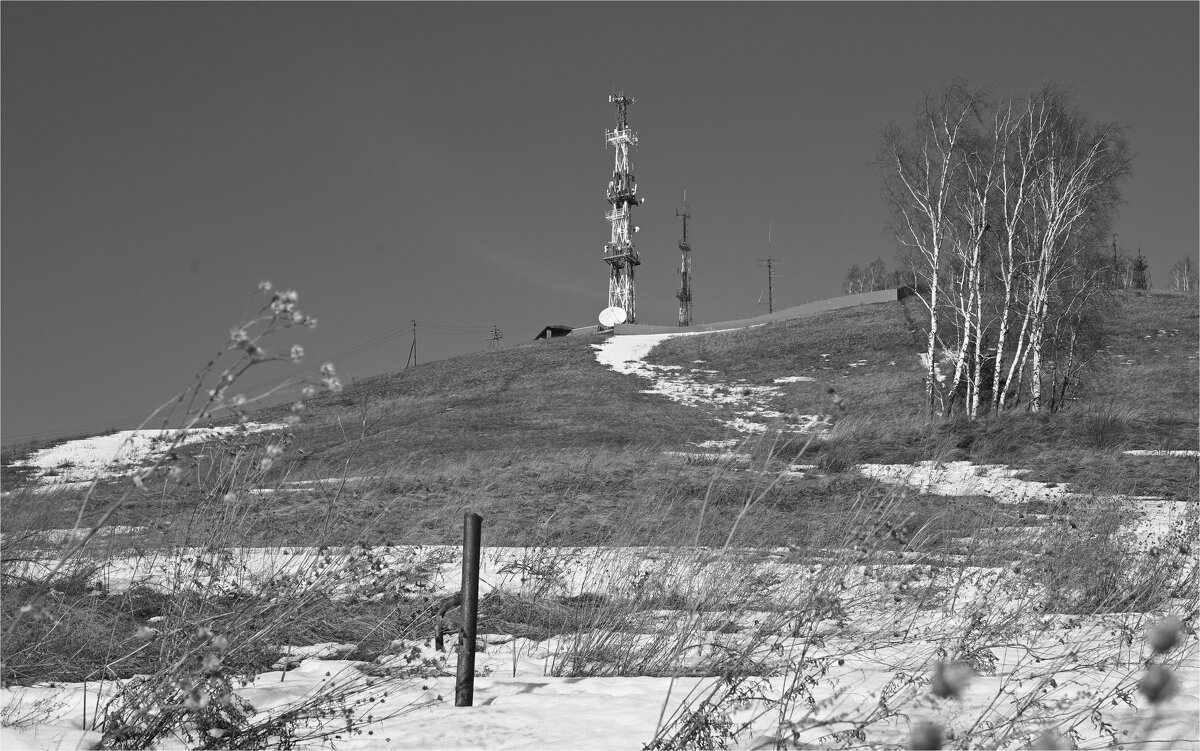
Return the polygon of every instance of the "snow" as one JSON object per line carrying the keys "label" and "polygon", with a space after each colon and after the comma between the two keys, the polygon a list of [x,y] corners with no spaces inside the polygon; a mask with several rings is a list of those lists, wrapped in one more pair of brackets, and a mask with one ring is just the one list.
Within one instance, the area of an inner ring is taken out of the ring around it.
{"label": "snow", "polygon": [[[619,373],[638,376],[650,381],[651,385],[642,393],[657,394],[686,405],[732,412],[732,418],[719,420],[728,428],[743,435],[762,434],[777,426],[789,432],[806,432],[827,427],[825,416],[794,414],[789,416],[790,422],[784,423],[785,413],[770,408],[771,400],[784,395],[778,386],[756,385],[738,381],[720,384],[698,382],[694,376],[700,374],[707,376],[718,375],[714,370],[684,369],[680,366],[659,366],[644,362],[644,358],[661,342],[672,337],[708,334],[716,332],[681,332],[677,333],[612,336],[602,344],[595,345],[597,361]],[[791,383],[811,379],[802,375],[776,379],[774,383]]]}
{"label": "snow", "polygon": [[1127,455],[1146,456],[1183,457],[1188,458],[1200,458],[1200,451],[1194,450],[1127,450],[1123,452]]}
{"label": "snow", "polygon": [[[90,532],[90,528],[63,529],[33,530],[23,532],[0,533],[0,540],[7,542],[15,537],[27,538],[39,545],[60,545],[65,542],[79,540],[83,538]],[[102,528],[97,533],[97,538],[102,538],[123,535],[136,535],[145,532],[147,528],[142,526],[111,525]]]}
{"label": "snow", "polygon": [[[1174,658],[1184,691],[1151,710],[1135,692],[1132,706],[1110,707],[1104,698],[1136,679],[1144,655],[1122,635],[1142,632],[1153,617],[1134,614],[1064,617],[1031,613],[1021,592],[1030,584],[1004,568],[929,566],[929,560],[898,553],[873,564],[793,562],[789,549],[719,550],[680,547],[604,548],[494,548],[482,551],[480,592],[562,597],[632,593],[641,581],[709,607],[643,612],[649,633],[613,633],[608,644],[639,645],[685,672],[731,651],[746,650],[767,664],[797,664],[801,654],[815,677],[812,708],[798,701],[783,719],[797,722],[802,741],[827,746],[830,732],[864,718],[883,699],[911,718],[927,717],[961,733],[978,717],[1003,721],[1021,699],[1037,696],[1049,717],[1086,716],[1097,702],[1104,706],[1104,720],[1143,739],[1159,738],[1181,748],[1197,748],[1200,662],[1195,638]],[[347,660],[354,644],[281,645],[285,657],[236,692],[263,716],[286,709],[332,683],[358,686],[364,701],[387,690],[394,717],[376,708],[360,713],[362,733],[335,742],[338,749],[423,748],[639,748],[654,737],[662,716],[671,718],[682,704],[735,689],[717,678],[624,676],[562,677],[550,673],[580,643],[606,644],[600,629],[538,641],[501,634],[486,634],[476,660],[475,707],[453,707],[456,652],[438,652],[426,641],[394,640],[392,649],[372,663]],[[233,591],[252,593],[272,578],[289,572],[307,576],[335,600],[382,591],[404,571],[422,571],[425,579],[409,588],[432,596],[457,590],[462,554],[456,546],[366,548],[351,546],[337,549],[285,548],[225,550],[221,558],[237,576],[219,579]],[[0,689],[0,711],[5,719],[3,748],[74,748],[100,739],[81,710],[117,690],[114,682]],[[958,701],[932,700],[922,694],[938,650],[958,644],[979,612],[994,620],[1020,619],[1027,634],[1015,645],[986,645],[996,668],[975,678]],[[779,676],[747,680],[758,700],[725,703],[735,720],[751,722],[733,745],[779,734],[779,700],[788,686]],[[818,637],[792,635],[786,604],[802,602],[831,572],[844,579],[844,624],[829,619],[812,623]],[[154,564],[132,557],[110,560],[99,576],[113,586],[167,586],[182,569],[167,557]],[[870,723],[869,742],[882,745],[905,744],[909,726],[897,718]],[[750,595],[763,609],[712,610],[712,603]],[[1088,722],[1078,728],[1091,746],[1105,739]],[[925,602],[921,592],[953,592],[953,602]],[[314,739],[299,741],[300,749],[329,747]],[[189,572],[199,588],[214,582]],[[888,637],[903,619],[904,634]],[[184,747],[168,740],[160,748]]]}
{"label": "snow", "polygon": [[901,484],[916,488],[923,493],[948,496],[963,496],[982,495],[989,496],[1003,503],[1019,503],[1037,500],[1047,501],[1058,500],[1068,493],[1066,487],[1058,484],[1029,481],[1018,478],[1026,471],[998,465],[975,465],[968,461],[941,462],[923,461],[916,464],[863,464],[856,467],[857,471],[870,478],[892,484]]}
{"label": "snow", "polygon": [[[671,719],[680,707],[714,691],[721,698],[729,688],[716,678],[622,677],[561,677],[545,675],[542,655],[535,652],[513,658],[512,650],[528,648],[529,642],[517,639],[489,645],[477,657],[473,707],[454,707],[455,652],[443,655],[435,676],[380,679],[363,696],[376,699],[386,690],[394,717],[375,704],[371,723],[359,714],[361,732],[335,742],[334,749],[461,749],[637,749],[653,738],[662,718]],[[997,648],[995,674],[975,676],[957,700],[935,700],[924,693],[924,680],[909,685],[898,676],[927,674],[940,644],[917,634],[906,643],[865,649],[838,638],[816,647],[797,638],[779,642],[779,654],[797,656],[807,647],[809,660],[826,666],[812,688],[813,705],[795,702],[783,719],[795,721],[803,742],[827,747],[831,730],[849,727],[849,720],[862,719],[886,697],[892,706],[913,719],[932,719],[959,733],[978,718],[1003,721],[1020,699],[1032,698],[1030,724],[1078,717],[1085,748],[1106,740],[1087,720],[1087,707],[1130,683],[1124,670],[1081,670],[1079,664],[1120,644],[1120,636],[1104,639],[1108,629],[1130,624],[1130,619],[1117,617],[1050,626],[1027,647],[1041,655],[1036,664],[1026,649]],[[54,697],[37,712],[23,710],[38,720],[20,727],[3,727],[3,748],[70,748],[100,739],[81,722],[83,703],[94,706],[97,694],[112,695],[114,685],[90,683],[44,688],[0,688],[0,704],[16,715],[39,698]],[[1105,706],[1104,720],[1146,742],[1157,738],[1175,748],[1197,748],[1200,663],[1194,643],[1177,661],[1176,674],[1184,690],[1153,708],[1134,692],[1130,706]],[[368,663],[313,658],[286,672],[267,672],[236,692],[262,713],[276,713],[330,682],[365,685]],[[737,746],[780,733],[778,707],[786,682],[777,677],[744,681],[760,699],[726,704],[737,721],[750,721],[750,728],[733,740]],[[878,745],[903,745],[907,740],[909,724],[898,717],[869,724],[868,741]],[[301,740],[299,748],[328,748],[329,744]],[[1136,676],[1136,649],[1129,661]]]}
{"label": "snow", "polygon": [[[13,467],[34,467],[36,480],[43,486],[69,485],[83,486],[97,479],[111,479],[121,477],[161,457],[179,433],[175,430],[130,430],[69,441],[35,452],[26,459],[14,462]],[[243,430],[258,432],[287,428],[282,424],[248,423],[244,426],[191,429],[184,437],[182,443],[187,444],[208,441]]]}
{"label": "snow", "polygon": [[[866,476],[883,482],[917,488],[918,492],[951,497],[987,495],[1000,503],[1010,504],[1043,501],[1049,502],[1085,498],[1070,492],[1067,485],[1026,480],[1019,478],[1027,471],[1000,465],[976,465],[966,461],[945,462],[923,461],[915,465],[899,464],[865,464],[856,466],[856,470]],[[1133,522],[1124,528],[1139,549],[1146,550],[1166,544],[1174,536],[1187,531],[1194,537],[1197,523],[1197,504],[1185,501],[1169,501],[1154,497],[1122,497],[1122,506],[1132,512]]]}

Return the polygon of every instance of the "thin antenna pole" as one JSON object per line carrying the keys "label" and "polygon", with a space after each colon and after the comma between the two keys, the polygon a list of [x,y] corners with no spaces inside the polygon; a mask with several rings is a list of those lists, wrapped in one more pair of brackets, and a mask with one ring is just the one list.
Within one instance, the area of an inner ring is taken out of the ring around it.
{"label": "thin antenna pole", "polygon": [[773,313],[774,308],[773,305],[773,282],[774,274],[772,268],[773,259],[769,256],[767,260],[768,276],[768,295],[769,313]]}
{"label": "thin antenna pole", "polygon": [[410,365],[414,366],[418,363],[416,362],[417,342],[417,324],[415,319],[411,319],[412,326],[413,340],[410,348],[409,359],[406,363],[406,370]]}
{"label": "thin antenna pole", "polygon": [[[769,313],[773,314],[774,310],[773,297],[773,280],[776,274],[774,270],[774,264],[783,261],[780,259],[771,257],[772,243],[773,223],[769,223],[768,240],[768,257],[758,265],[767,267],[768,287],[768,299]],[[761,296],[759,303],[761,305]]]}

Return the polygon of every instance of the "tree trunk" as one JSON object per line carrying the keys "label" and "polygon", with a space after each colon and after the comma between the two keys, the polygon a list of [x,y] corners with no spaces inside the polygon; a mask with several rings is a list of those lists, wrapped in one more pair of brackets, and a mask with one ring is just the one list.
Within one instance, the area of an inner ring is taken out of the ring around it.
{"label": "tree trunk", "polygon": [[1026,338],[1028,334],[1032,316],[1030,309],[1030,303],[1027,302],[1025,315],[1022,322],[1012,363],[999,398],[997,411],[1005,409],[1008,395],[1015,392],[1019,400],[1020,387],[1023,377],[1024,363],[1026,355]]}
{"label": "tree trunk", "polygon": [[931,420],[934,415],[934,397],[936,385],[936,349],[938,318],[937,309],[937,297],[938,285],[936,281],[931,285],[930,326],[927,345],[928,364],[927,375],[926,404],[927,415]]}
{"label": "tree trunk", "polygon": [[1046,311],[1046,297],[1043,291],[1037,310],[1029,345],[1031,357],[1029,411],[1034,412],[1039,412],[1041,408],[1043,343]]}
{"label": "tree trunk", "polygon": [[974,359],[974,372],[971,379],[969,417],[972,421],[977,419],[980,405],[980,388],[984,375],[983,340],[982,305],[982,272],[977,268],[974,282],[975,290],[975,329],[976,333]]}

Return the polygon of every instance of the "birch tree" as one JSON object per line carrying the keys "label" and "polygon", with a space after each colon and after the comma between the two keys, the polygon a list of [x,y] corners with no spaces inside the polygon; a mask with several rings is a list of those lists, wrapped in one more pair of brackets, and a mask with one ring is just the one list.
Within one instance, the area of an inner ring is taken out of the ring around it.
{"label": "birch tree", "polygon": [[997,112],[993,122],[993,137],[1001,164],[997,185],[997,204],[1000,221],[997,260],[1000,281],[1003,289],[993,367],[992,410],[997,412],[1003,409],[1008,384],[1012,384],[1024,350],[1028,319],[1023,319],[1007,377],[1004,377],[1005,354],[1012,320],[1029,260],[1025,241],[1026,215],[1030,210],[1036,158],[1047,127],[1048,113],[1045,107],[1032,99],[1023,104],[1015,104],[1011,98]]}
{"label": "birch tree", "polygon": [[1172,284],[1175,290],[1187,293],[1194,292],[1197,288],[1197,275],[1195,265],[1190,257],[1185,257],[1176,263],[1171,270],[1171,274]]}
{"label": "birch tree", "polygon": [[[1112,265],[1106,260],[1104,240],[1120,197],[1120,183],[1130,172],[1129,148],[1123,130],[1115,123],[1095,124],[1072,106],[1067,90],[1050,85],[1022,100],[989,98],[984,91],[956,82],[923,98],[914,124],[886,129],[880,153],[884,188],[903,262],[915,271],[919,297],[930,316],[925,350],[926,414],[949,415],[960,398],[972,420],[984,410],[998,412],[1026,401],[1032,412],[1047,407],[1043,392],[1048,383],[1051,409],[1060,407],[1089,357],[1085,349],[1094,343],[1097,292],[1112,285]],[[938,367],[942,358],[953,374],[943,387]]]}
{"label": "birch tree", "polygon": [[[1042,410],[1043,348],[1052,286],[1068,273],[1098,235],[1097,227],[1106,230],[1120,197],[1119,184],[1130,172],[1129,147],[1123,131],[1116,123],[1092,124],[1080,113],[1070,108],[1066,92],[1048,86],[1036,95],[1037,106],[1047,112],[1047,126],[1035,159],[1036,173],[1033,180],[1030,241],[1032,262],[1026,313],[1029,327],[1029,410],[1035,412]],[[1088,284],[1099,284],[1101,277],[1097,276]]]}
{"label": "birch tree", "polygon": [[955,82],[938,91],[927,94],[918,108],[917,117],[909,127],[891,126],[885,131],[879,161],[884,173],[884,193],[892,213],[897,238],[918,260],[916,266],[920,279],[928,288],[928,297],[920,296],[928,311],[930,324],[926,347],[927,366],[925,408],[931,418],[943,396],[938,385],[939,309],[941,305],[942,278],[953,227],[953,204],[961,183],[964,164],[963,145],[978,126],[981,92],[969,90],[963,82]]}

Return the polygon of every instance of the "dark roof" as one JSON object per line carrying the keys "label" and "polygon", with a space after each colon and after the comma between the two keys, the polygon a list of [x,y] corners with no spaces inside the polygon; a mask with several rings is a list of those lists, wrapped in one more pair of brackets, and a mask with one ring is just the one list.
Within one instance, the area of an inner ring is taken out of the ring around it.
{"label": "dark roof", "polygon": [[541,339],[558,337],[568,335],[573,329],[573,327],[561,324],[546,325],[539,334],[535,338],[535,340]]}

